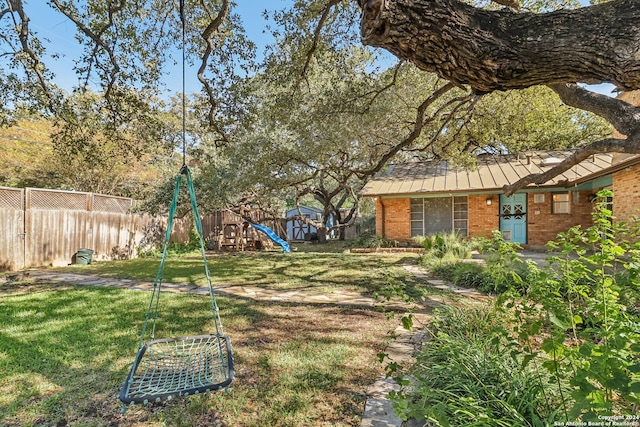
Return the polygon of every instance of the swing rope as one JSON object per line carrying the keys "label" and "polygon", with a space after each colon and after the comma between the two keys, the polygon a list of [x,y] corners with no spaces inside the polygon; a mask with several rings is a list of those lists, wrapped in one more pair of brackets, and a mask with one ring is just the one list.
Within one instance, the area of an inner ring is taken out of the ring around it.
{"label": "swing rope", "polygon": [[[182,136],[183,165],[177,177],[169,212],[161,259],[155,279],[140,338],[137,355],[123,386],[120,391],[119,399],[125,404],[158,402],[178,397],[217,390],[228,387],[234,378],[234,367],[232,350],[229,338],[224,334],[206,257],[202,225],[198,210],[191,172],[186,164],[186,109],[185,86],[185,33],[184,0],[180,0],[180,18],[182,22]],[[196,230],[199,240],[209,294],[215,334],[163,339],[154,340],[158,318],[160,297],[166,256],[178,203],[178,199],[183,175],[185,176]],[[150,342],[144,342],[151,323]]]}

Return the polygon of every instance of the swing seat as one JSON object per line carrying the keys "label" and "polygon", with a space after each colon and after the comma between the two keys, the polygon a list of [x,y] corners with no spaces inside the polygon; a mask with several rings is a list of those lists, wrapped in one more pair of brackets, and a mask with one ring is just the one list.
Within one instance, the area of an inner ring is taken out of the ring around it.
{"label": "swing seat", "polygon": [[120,392],[119,399],[125,404],[147,403],[158,402],[174,398],[218,390],[229,386],[234,377],[234,366],[230,341],[226,335],[199,335],[150,341],[140,348],[133,365]]}

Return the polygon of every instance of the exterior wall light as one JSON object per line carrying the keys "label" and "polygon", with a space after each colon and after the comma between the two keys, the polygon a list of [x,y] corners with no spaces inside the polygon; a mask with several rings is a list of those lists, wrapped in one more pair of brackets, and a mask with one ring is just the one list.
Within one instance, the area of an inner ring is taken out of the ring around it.
{"label": "exterior wall light", "polygon": [[486,205],[489,206],[493,205],[492,204],[492,197],[487,197],[486,201]]}

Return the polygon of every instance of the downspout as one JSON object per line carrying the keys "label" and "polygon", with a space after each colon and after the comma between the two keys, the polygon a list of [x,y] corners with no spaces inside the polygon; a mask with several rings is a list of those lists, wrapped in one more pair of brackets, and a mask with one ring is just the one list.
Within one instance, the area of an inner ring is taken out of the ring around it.
{"label": "downspout", "polygon": [[385,207],[383,203],[383,199],[381,198],[380,197],[381,215],[381,237],[385,238],[386,234],[386,230],[385,223],[386,225],[385,211]]}

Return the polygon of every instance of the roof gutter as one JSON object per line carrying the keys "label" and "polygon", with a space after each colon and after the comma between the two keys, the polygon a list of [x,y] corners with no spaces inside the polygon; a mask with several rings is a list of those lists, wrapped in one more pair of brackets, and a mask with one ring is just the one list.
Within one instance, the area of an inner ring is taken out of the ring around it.
{"label": "roof gutter", "polygon": [[567,187],[577,185],[608,175],[613,174],[640,163],[640,157],[635,157],[610,167],[594,173],[585,177],[567,183],[566,185]]}

